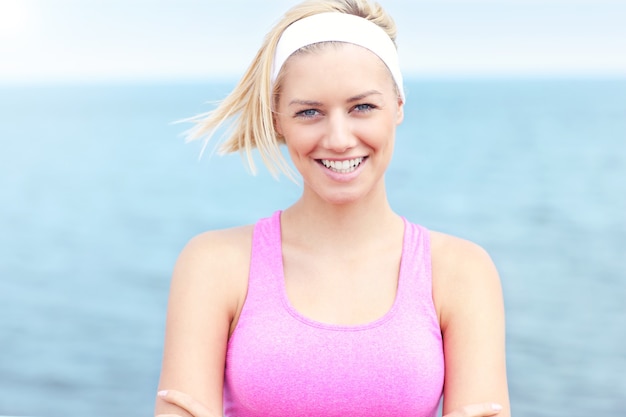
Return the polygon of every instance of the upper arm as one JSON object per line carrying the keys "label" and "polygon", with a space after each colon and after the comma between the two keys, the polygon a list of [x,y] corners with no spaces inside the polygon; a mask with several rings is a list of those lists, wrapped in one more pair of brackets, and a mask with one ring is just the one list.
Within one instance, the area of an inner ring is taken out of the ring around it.
{"label": "upper arm", "polygon": [[433,240],[433,294],[439,315],[443,338],[445,365],[444,398],[443,407],[444,415],[463,406],[476,403],[495,402],[502,405],[503,409],[498,416],[509,417],[510,413],[506,372],[505,347],[505,324],[503,298],[499,277],[496,269],[487,253],[481,248],[473,243],[443,235],[434,235]]}
{"label": "upper arm", "polygon": [[[191,240],[181,253],[174,268],[169,295],[162,366],[158,390],[175,389],[188,394],[202,403],[216,415],[222,415],[222,394],[226,349],[231,325],[244,298],[249,264],[249,246],[248,237],[252,233],[242,228],[203,234]],[[154,413],[176,413],[182,416],[190,416],[180,408],[157,399]]]}

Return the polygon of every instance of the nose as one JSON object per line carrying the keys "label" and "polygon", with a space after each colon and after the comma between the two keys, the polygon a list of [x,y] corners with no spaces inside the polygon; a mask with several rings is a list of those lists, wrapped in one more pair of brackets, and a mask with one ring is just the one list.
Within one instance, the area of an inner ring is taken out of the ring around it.
{"label": "nose", "polygon": [[328,149],[336,152],[341,153],[357,145],[357,139],[351,127],[350,121],[347,115],[339,113],[329,115],[327,119],[326,131],[324,137],[323,146]]}

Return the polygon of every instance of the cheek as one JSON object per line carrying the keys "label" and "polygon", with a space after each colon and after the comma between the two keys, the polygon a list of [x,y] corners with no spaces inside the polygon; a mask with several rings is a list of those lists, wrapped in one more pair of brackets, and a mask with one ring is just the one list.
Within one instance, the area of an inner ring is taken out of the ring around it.
{"label": "cheek", "polygon": [[282,125],[286,145],[292,158],[298,155],[305,155],[314,150],[316,145],[316,137],[313,129],[296,126]]}
{"label": "cheek", "polygon": [[383,148],[393,145],[396,125],[392,120],[386,120],[373,123],[361,127],[359,135],[363,138],[374,148]]}
{"label": "cheek", "polygon": [[313,148],[319,139],[322,129],[321,124],[308,124],[300,122],[291,118],[283,117],[279,121],[283,136],[288,147],[299,151],[298,152]]}

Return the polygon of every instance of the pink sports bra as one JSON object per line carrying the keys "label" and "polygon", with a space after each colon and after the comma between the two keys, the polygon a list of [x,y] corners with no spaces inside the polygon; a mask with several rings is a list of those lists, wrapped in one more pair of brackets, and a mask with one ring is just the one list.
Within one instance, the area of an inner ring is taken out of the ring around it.
{"label": "pink sports bra", "polygon": [[441,331],[432,300],[431,262],[428,231],[422,227],[406,221],[397,293],[394,304],[384,316],[367,324],[350,326],[334,325],[317,322],[301,315],[291,305],[286,294],[283,274],[280,211],[271,217],[260,220],[254,227],[247,297],[237,325],[228,343],[224,387],[224,410],[227,417],[279,416],[354,416],[435,417],[442,393],[444,374],[444,363]]}

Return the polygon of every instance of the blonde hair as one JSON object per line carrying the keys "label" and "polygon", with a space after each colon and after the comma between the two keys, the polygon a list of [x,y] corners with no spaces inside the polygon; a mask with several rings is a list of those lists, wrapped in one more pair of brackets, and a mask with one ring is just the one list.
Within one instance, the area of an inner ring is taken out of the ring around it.
{"label": "blonde hair", "polygon": [[312,15],[328,12],[337,12],[355,15],[369,20],[381,27],[395,44],[396,36],[396,26],[392,19],[379,4],[365,0],[307,0],[290,9],[266,36],[262,45],[244,75],[230,94],[212,111],[187,119],[196,125],[186,133],[188,141],[204,138],[203,152],[216,130],[232,119],[228,137],[218,148],[220,154],[240,152],[244,158],[251,172],[255,175],[256,171],[252,150],[257,147],[263,162],[274,177],[278,177],[279,171],[294,181],[293,171],[281,153],[280,146],[285,140],[275,132],[273,113],[276,98],[280,91],[281,73],[272,86],[271,77],[272,65],[277,44],[284,30],[294,22]]}

